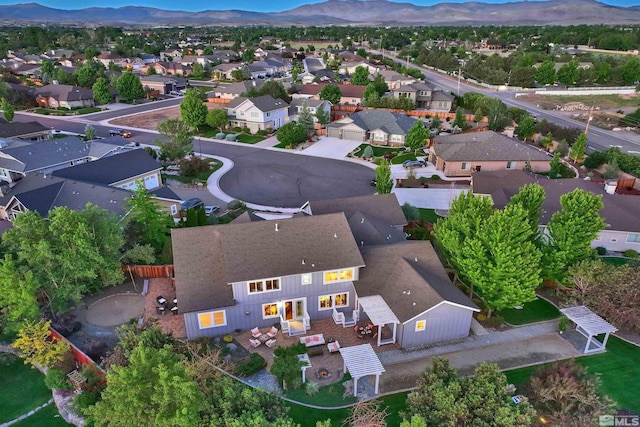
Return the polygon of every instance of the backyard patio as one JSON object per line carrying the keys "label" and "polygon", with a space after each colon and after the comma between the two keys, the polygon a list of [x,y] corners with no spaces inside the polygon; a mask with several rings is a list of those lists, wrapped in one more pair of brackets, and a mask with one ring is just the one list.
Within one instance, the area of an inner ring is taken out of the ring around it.
{"label": "backyard patio", "polygon": [[[176,298],[176,292],[171,278],[150,278],[148,285],[147,293],[145,296],[143,319],[156,318],[159,324],[165,332],[172,332],[176,338],[182,338],[186,337],[186,331],[183,316],[179,311],[179,304],[173,303]],[[174,306],[178,306],[177,314],[171,311]],[[161,297],[166,301],[161,305],[158,300]]]}

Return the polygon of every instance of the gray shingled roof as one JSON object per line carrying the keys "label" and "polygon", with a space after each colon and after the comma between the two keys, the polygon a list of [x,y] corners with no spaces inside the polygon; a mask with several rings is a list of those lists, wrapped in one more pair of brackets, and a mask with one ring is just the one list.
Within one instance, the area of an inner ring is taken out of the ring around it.
{"label": "gray shingled roof", "polygon": [[550,156],[536,148],[504,135],[491,131],[482,131],[473,133],[439,136],[434,138],[434,148],[436,155],[446,161],[551,161]]}
{"label": "gray shingled roof", "polygon": [[596,194],[601,195],[604,206],[599,212],[607,224],[606,230],[611,230],[631,232],[640,232],[640,196],[633,195],[607,194],[602,185],[578,179],[560,179],[552,180],[542,176],[537,178],[523,171],[514,170],[514,171],[480,172],[474,172],[472,186],[474,194],[484,194],[491,195],[495,207],[502,208],[506,205],[512,196],[517,193],[522,186],[529,183],[538,183],[543,187],[546,193],[546,198],[542,206],[543,212],[540,220],[540,224],[547,224],[553,214],[561,209],[560,202],[560,196],[578,188]]}
{"label": "gray shingled roof", "polygon": [[37,142],[16,140],[6,141],[10,144],[5,148],[0,149],[1,152],[14,158],[20,163],[4,158],[0,158],[0,167],[16,171],[23,172],[37,171],[43,169],[68,162],[76,161],[84,159],[88,157],[90,144],[75,137],[66,137],[66,138],[46,140]]}
{"label": "gray shingled roof", "polygon": [[276,277],[359,266],[363,266],[364,262],[343,213],[301,217],[291,219],[198,227],[172,230],[172,235],[177,297],[181,303],[181,311],[188,312],[222,307],[231,305],[232,293],[230,283],[272,277]]}
{"label": "gray shingled roof", "polygon": [[332,213],[344,212],[347,218],[351,218],[355,213],[360,213],[372,218],[376,218],[392,226],[404,226],[407,222],[401,207],[395,194],[391,193],[380,195],[369,195],[344,198],[310,201],[309,205],[313,215]]}
{"label": "gray shingled roof", "polygon": [[[364,110],[350,115],[349,118],[353,120],[353,123],[362,129],[367,131],[371,131],[379,129],[389,134],[402,135],[406,135],[408,131],[416,120],[403,114],[393,113],[388,111],[376,110]],[[331,127],[338,127],[347,126],[349,123],[343,123],[333,122]]]}
{"label": "gray shingled roof", "polygon": [[93,94],[92,90],[76,86],[60,84],[49,84],[36,89],[35,90],[35,96],[39,95],[45,97],[52,97],[59,100],[68,101],[73,101],[93,99]]}
{"label": "gray shingled roof", "polygon": [[391,225],[377,218],[368,216],[359,211],[348,218],[350,228],[358,245],[365,246],[400,243],[406,240],[404,233]]}
{"label": "gray shingled roof", "polygon": [[0,119],[0,138],[6,138],[17,137],[30,134],[42,132],[48,132],[49,128],[43,125],[36,121],[26,122],[14,122],[10,123],[3,119]]}
{"label": "gray shingled roof", "polygon": [[287,108],[288,104],[284,101],[280,99],[276,99],[269,95],[257,96],[259,97],[251,98],[250,100],[256,108],[263,112],[267,112],[282,108]]}
{"label": "gray shingled roof", "polygon": [[96,184],[109,185],[144,174],[161,169],[161,165],[155,160],[143,149],[137,149],[133,150],[129,150],[93,161],[54,171],[53,174],[63,178],[88,182]]}
{"label": "gray shingled roof", "polygon": [[392,91],[395,92],[408,92],[429,91],[433,91],[433,87],[425,83],[421,82],[411,83],[413,84],[402,85]]}
{"label": "gray shingled roof", "polygon": [[452,284],[430,242],[426,241],[409,241],[400,244],[365,247],[360,250],[367,266],[360,270],[359,280],[354,283],[358,296],[363,297],[380,294],[401,322],[405,322],[445,301],[451,302],[479,312],[478,307],[457,288]]}

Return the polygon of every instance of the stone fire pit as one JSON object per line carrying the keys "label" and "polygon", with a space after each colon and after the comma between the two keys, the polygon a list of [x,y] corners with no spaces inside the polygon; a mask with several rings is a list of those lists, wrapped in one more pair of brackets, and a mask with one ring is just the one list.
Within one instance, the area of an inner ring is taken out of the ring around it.
{"label": "stone fire pit", "polygon": [[332,376],[332,374],[330,370],[326,368],[319,368],[316,372],[316,377],[321,380],[330,379]]}

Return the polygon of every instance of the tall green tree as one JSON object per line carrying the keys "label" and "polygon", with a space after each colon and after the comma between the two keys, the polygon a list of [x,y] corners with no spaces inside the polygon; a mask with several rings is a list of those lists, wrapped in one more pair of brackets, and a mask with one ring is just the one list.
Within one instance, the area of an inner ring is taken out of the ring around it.
{"label": "tall green tree", "polygon": [[363,93],[363,97],[362,97],[364,101],[366,106],[376,106],[379,101],[380,97],[378,93],[374,84],[370,82],[366,87]]}
{"label": "tall green tree", "polygon": [[199,79],[204,77],[204,68],[201,63],[195,62],[192,66],[192,77],[196,79]]}
{"label": "tall green tree", "polygon": [[526,141],[532,137],[535,132],[536,124],[534,118],[528,115],[522,119],[518,124],[515,129],[515,133],[521,138]]}
{"label": "tall green tree", "polygon": [[620,73],[623,83],[623,84],[628,85],[633,84],[640,80],[640,59],[637,57],[633,57],[628,60],[625,63],[621,68]]}
{"label": "tall green tree", "polygon": [[5,254],[4,259],[0,261],[0,306],[3,307],[0,317],[2,323],[8,331],[17,332],[25,321],[34,321],[38,319],[40,314],[37,296],[37,291],[40,285],[34,277],[33,272],[24,267],[17,266],[13,258],[10,254]]}
{"label": "tall green tree", "polygon": [[468,123],[464,114],[463,108],[459,107],[458,107],[455,112],[455,116],[454,120],[452,124],[453,126],[458,128],[463,131],[469,130],[471,126]]}
{"label": "tall green tree", "polygon": [[258,89],[257,94],[259,96],[265,95],[269,95],[275,99],[280,99],[286,102],[290,102],[291,98],[288,94],[286,89],[282,83],[274,80],[268,80]]}
{"label": "tall green tree", "polygon": [[171,160],[180,159],[184,157],[189,153],[193,151],[193,132],[189,125],[178,119],[169,119],[158,123],[157,130],[167,140],[156,140],[160,148],[161,157]]}
{"label": "tall green tree", "polygon": [[371,82],[369,78],[370,74],[368,68],[359,65],[351,76],[351,84],[355,85],[364,86],[368,85]]}
{"label": "tall green tree", "polygon": [[313,132],[315,127],[314,118],[308,105],[306,101],[305,101],[299,114],[298,118],[298,122],[303,128],[308,135]]}
{"label": "tall green tree", "polygon": [[584,132],[578,136],[578,137],[574,143],[570,150],[570,157],[576,162],[582,159],[585,154],[587,145],[587,136]]}
{"label": "tall green tree", "polygon": [[560,151],[555,151],[552,159],[550,163],[550,167],[549,176],[552,178],[559,178],[561,175],[562,166],[563,166],[560,160]]}
{"label": "tall green tree", "polygon": [[120,427],[129,425],[171,427],[176,426],[187,427],[202,425],[203,421],[201,417],[204,406],[203,396],[195,381],[190,378],[183,364],[170,346],[159,349],[139,345],[131,353],[128,366],[114,366],[107,374],[107,386],[102,394],[102,400],[87,410],[90,420],[98,427]]}
{"label": "tall green tree", "polygon": [[320,99],[329,101],[334,105],[339,105],[342,94],[338,85],[331,83],[322,88],[319,94]]}
{"label": "tall green tree", "polygon": [[205,121],[207,125],[213,128],[224,129],[229,123],[229,119],[227,111],[223,108],[217,108],[208,111]]}
{"label": "tall green tree", "polygon": [[379,194],[390,194],[393,187],[393,181],[391,177],[391,171],[389,162],[385,159],[383,159],[375,170],[376,176],[376,192]]}
{"label": "tall green tree", "polygon": [[318,124],[322,125],[320,126],[324,126],[327,124],[331,121],[330,113],[328,112],[323,108],[317,108],[316,115],[315,113],[315,118]]}
{"label": "tall green tree", "polygon": [[574,60],[568,62],[561,66],[557,73],[557,80],[567,86],[574,85],[577,81],[579,77],[579,73],[578,62]]}
{"label": "tall green tree", "polygon": [[142,85],[139,77],[130,72],[125,72],[117,79],[116,87],[120,96],[129,102],[131,102],[136,99],[142,98],[144,95],[144,89]]}
{"label": "tall green tree", "polygon": [[411,127],[407,133],[405,140],[405,146],[411,149],[416,153],[418,150],[423,148],[427,143],[430,136],[430,131],[426,128],[421,120],[415,120]]}
{"label": "tall green tree", "polygon": [[84,134],[84,140],[89,141],[95,139],[95,130],[91,124],[87,124],[85,125]]}
{"label": "tall green tree", "polygon": [[[435,236],[439,246],[457,274],[460,274],[463,278],[467,279],[465,270],[463,271],[465,254],[463,254],[463,249],[466,241],[475,237],[486,220],[492,214],[492,204],[491,199],[487,197],[474,195],[470,192],[466,192],[461,194],[452,201],[447,217],[439,220],[435,226]],[[470,295],[473,295],[473,283],[470,283]]]}
{"label": "tall green tree", "polygon": [[605,222],[599,214],[599,210],[603,208],[602,196],[580,189],[576,189],[561,196],[560,201],[561,210],[554,213],[547,225],[547,243],[544,249],[544,264],[546,277],[562,282],[566,280],[568,269],[583,260],[589,259],[595,255],[591,247],[591,243],[605,226]]}
{"label": "tall green tree", "polygon": [[185,96],[180,104],[180,117],[183,122],[192,128],[197,130],[201,126],[205,124],[208,111],[207,107],[202,100],[198,92],[194,89],[188,89]]}
{"label": "tall green tree", "polygon": [[251,49],[245,49],[242,55],[242,58],[243,62],[248,63],[252,63],[254,62],[255,54],[255,50]]}
{"label": "tall green tree", "polygon": [[555,62],[547,60],[538,66],[535,76],[537,83],[543,85],[550,85],[556,83],[556,79]]}
{"label": "tall green tree", "polygon": [[13,121],[15,113],[15,108],[4,98],[3,97],[1,102],[0,107],[3,111],[3,116],[6,121],[10,123]]}
{"label": "tall green tree", "polygon": [[520,306],[535,299],[535,290],[542,282],[540,265],[542,254],[535,243],[537,235],[529,224],[526,210],[519,204],[509,204],[502,210],[495,210],[474,236],[464,242],[462,249],[461,269],[471,282],[489,309],[488,316],[494,311]]}
{"label": "tall green tree", "polygon": [[148,190],[144,187],[143,183],[139,183],[132,196],[126,199],[126,208],[129,212],[128,219],[136,223],[140,230],[142,243],[150,245],[159,253],[162,249],[169,238],[170,228],[173,223],[171,217],[158,206],[153,200]]}
{"label": "tall green tree", "polygon": [[112,98],[109,86],[106,81],[105,77],[99,77],[93,85],[92,89],[93,93],[93,98],[100,104],[107,104],[111,102]]}
{"label": "tall green tree", "polygon": [[527,222],[534,233],[538,236],[539,230],[539,223],[542,212],[542,206],[546,197],[543,187],[538,184],[527,184],[520,188],[518,193],[511,197],[509,204],[519,204],[525,209],[527,220]]}
{"label": "tall green tree", "polygon": [[389,88],[383,75],[379,74],[377,74],[373,80],[372,83],[377,93],[380,97],[384,96],[389,90]]}

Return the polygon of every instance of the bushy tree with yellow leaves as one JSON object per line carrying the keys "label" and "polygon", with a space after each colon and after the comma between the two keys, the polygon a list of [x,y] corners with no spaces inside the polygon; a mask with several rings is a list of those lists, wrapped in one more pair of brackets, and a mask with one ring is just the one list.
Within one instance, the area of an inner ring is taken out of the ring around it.
{"label": "bushy tree with yellow leaves", "polygon": [[18,333],[18,339],[11,345],[20,351],[20,356],[24,359],[25,363],[31,363],[43,366],[50,367],[63,360],[66,353],[70,350],[70,346],[64,341],[53,339],[50,333],[50,321],[39,320],[37,321],[27,321]]}

